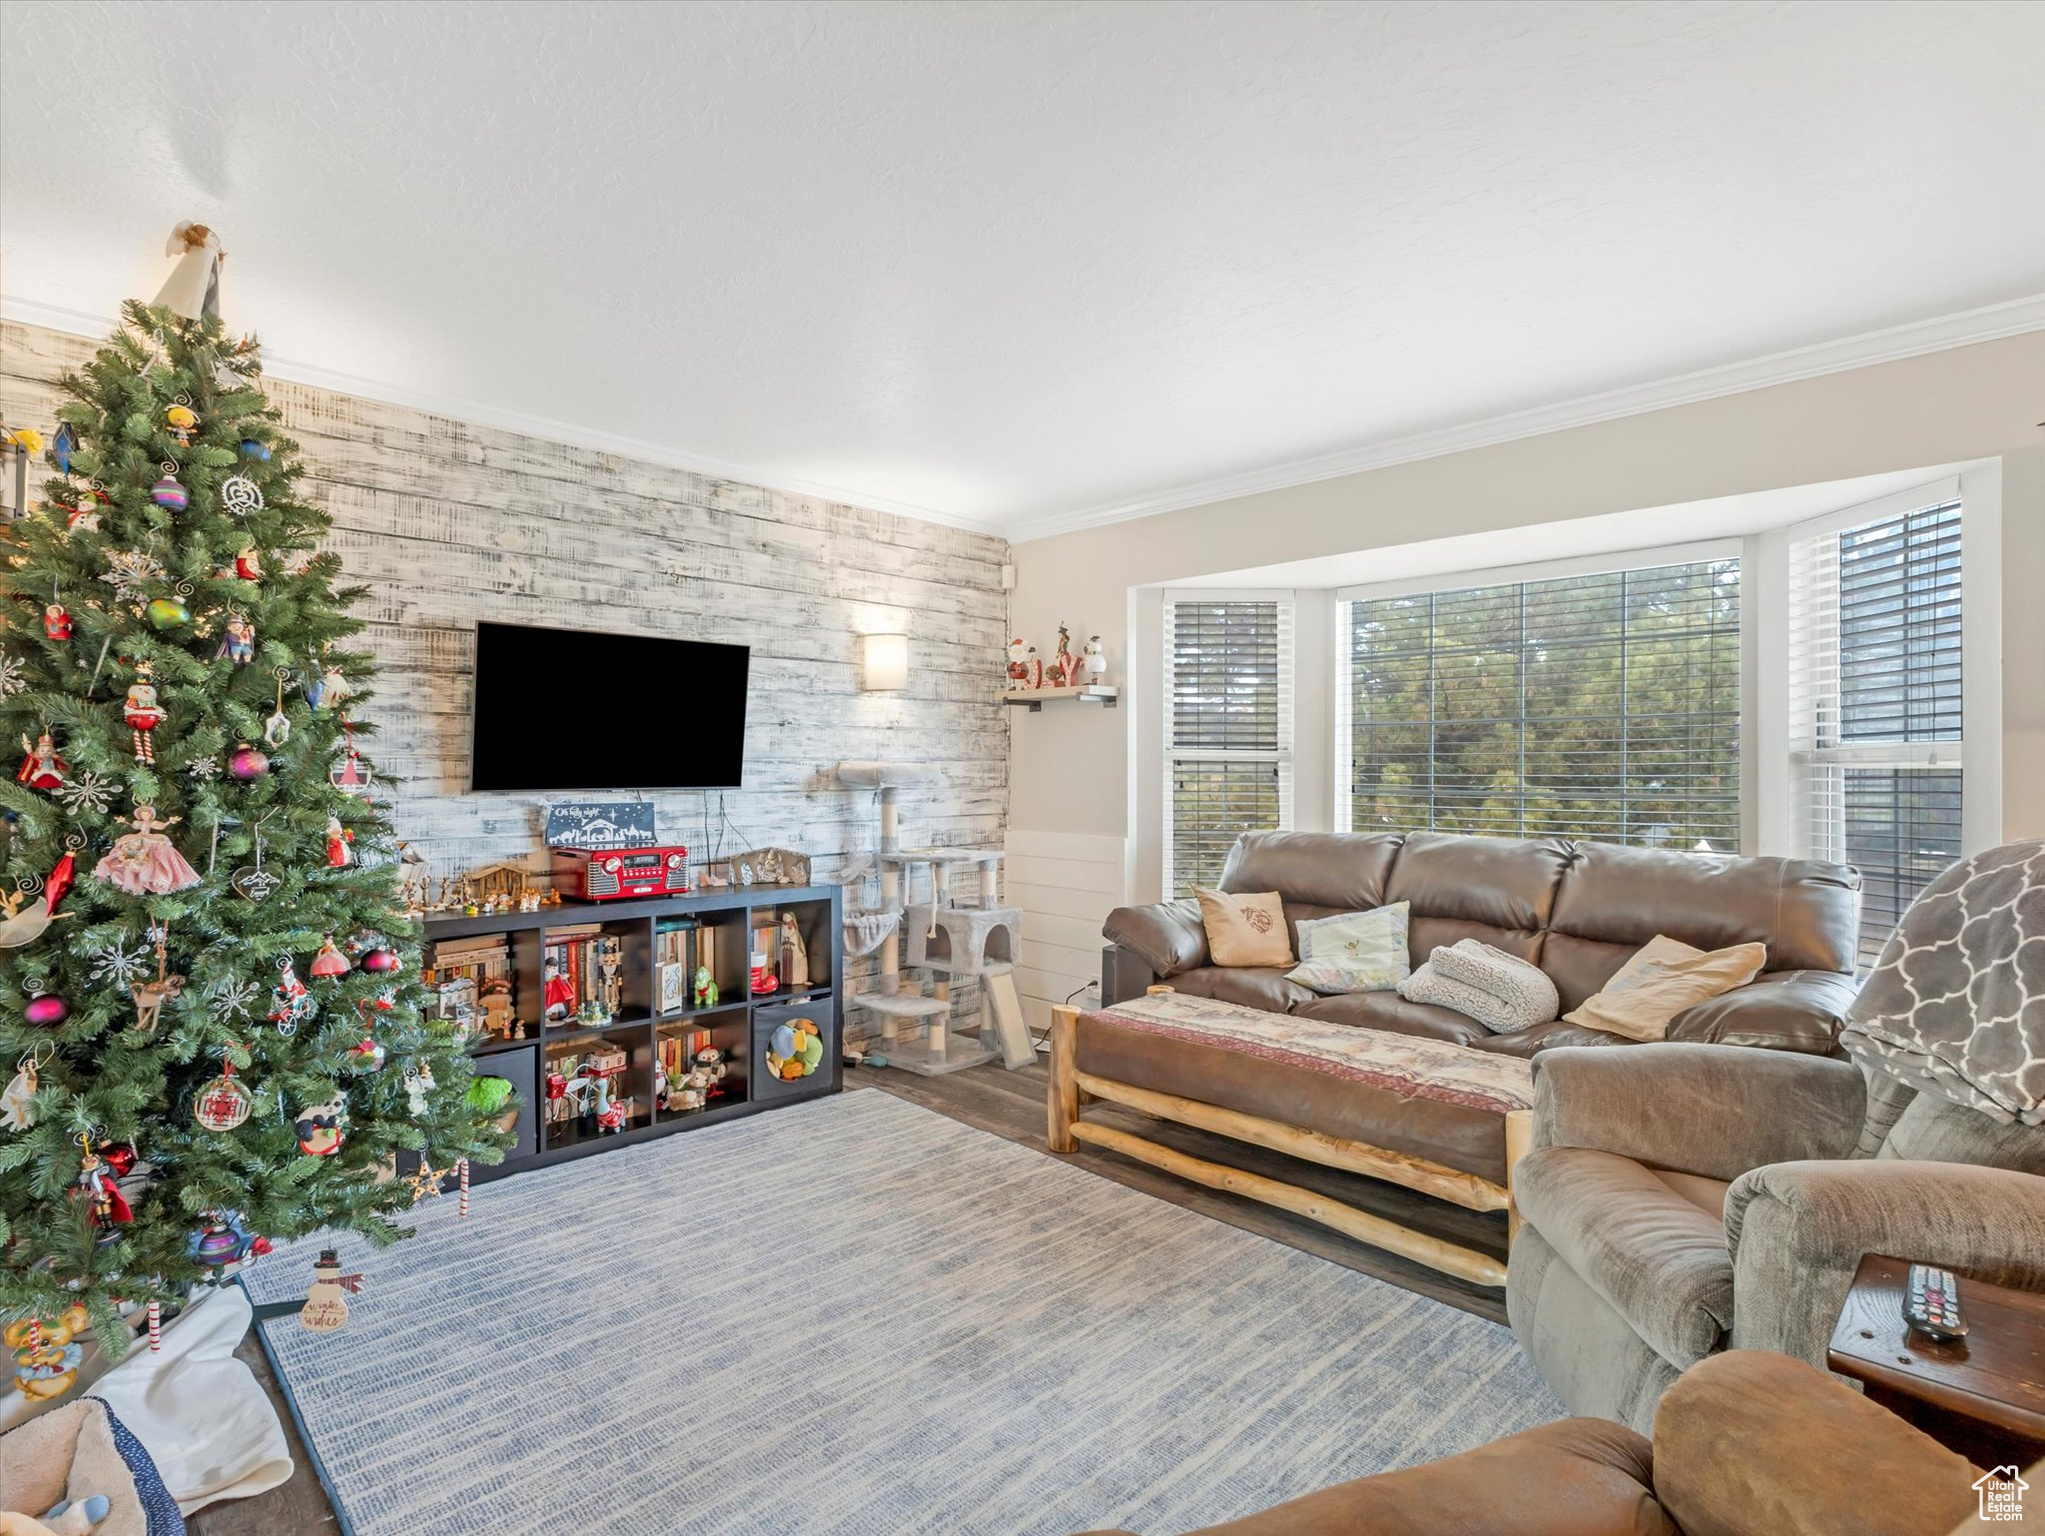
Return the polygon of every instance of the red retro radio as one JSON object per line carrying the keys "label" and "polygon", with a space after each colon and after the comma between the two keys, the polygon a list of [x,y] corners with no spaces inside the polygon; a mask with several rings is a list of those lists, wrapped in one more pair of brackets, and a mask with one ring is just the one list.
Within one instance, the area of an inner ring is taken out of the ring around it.
{"label": "red retro radio", "polygon": [[565,898],[600,900],[680,894],[688,892],[687,848],[678,846],[603,850],[590,850],[560,847],[552,849],[552,874],[556,890]]}

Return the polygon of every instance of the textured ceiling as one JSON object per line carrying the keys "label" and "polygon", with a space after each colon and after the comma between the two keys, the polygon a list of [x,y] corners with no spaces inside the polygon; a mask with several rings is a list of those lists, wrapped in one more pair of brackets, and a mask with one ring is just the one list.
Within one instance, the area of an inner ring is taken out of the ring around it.
{"label": "textured ceiling", "polygon": [[230,321],[260,330],[273,354],[499,418],[515,413],[645,443],[756,478],[997,526],[1142,500],[1183,486],[2045,292],[2045,5],[1516,4],[55,4],[14,1],[0,17],[0,286],[11,298],[100,316],[159,281],[169,225],[196,216],[225,236]]}

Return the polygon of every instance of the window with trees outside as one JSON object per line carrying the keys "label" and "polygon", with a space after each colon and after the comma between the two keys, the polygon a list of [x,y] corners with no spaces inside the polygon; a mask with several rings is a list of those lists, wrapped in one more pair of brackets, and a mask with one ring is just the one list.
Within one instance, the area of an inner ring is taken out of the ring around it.
{"label": "window with trees outside", "polygon": [[1164,889],[1175,897],[1217,885],[1229,851],[1240,833],[1290,825],[1292,781],[1292,604],[1289,598],[1209,599],[1184,594],[1164,603],[1166,662]]}
{"label": "window with trees outside", "polygon": [[1736,558],[1448,590],[1353,598],[1344,603],[1336,740],[1346,770],[1337,804],[1352,831],[1426,829],[1513,837],[1552,835],[1703,851],[1738,852],[1740,831],[1740,566]]}
{"label": "window with trees outside", "polygon": [[1855,865],[1864,878],[1859,958],[1869,966],[1915,895],[1962,854],[1963,767],[1961,551],[1961,503],[1954,494],[1859,521],[1792,534],[1790,545],[1790,736],[1792,817],[1802,852]]}

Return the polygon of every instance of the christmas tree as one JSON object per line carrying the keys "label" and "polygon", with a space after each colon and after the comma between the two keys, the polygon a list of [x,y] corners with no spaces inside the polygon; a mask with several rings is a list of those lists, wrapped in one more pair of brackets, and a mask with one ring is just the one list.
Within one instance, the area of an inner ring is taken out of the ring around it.
{"label": "christmas tree", "polygon": [[7,889],[0,921],[0,1072],[18,1067],[0,1102],[0,1320],[55,1320],[80,1303],[110,1354],[127,1346],[119,1305],[176,1300],[276,1240],[335,1226],[385,1240],[400,1233],[395,1217],[437,1183],[395,1177],[395,1154],[417,1152],[442,1171],[462,1157],[495,1160],[506,1143],[454,1025],[424,1016],[416,929],[399,904],[396,848],[357,716],[374,671],[347,610],[363,589],[337,589],[338,559],[317,549],[330,520],[302,500],[299,455],[264,398],[255,343],[226,336],[216,312],[217,252],[201,289],[178,308],[129,303],[122,326],[81,372],[66,378],[44,507],[5,528],[4,606],[0,606],[0,739],[25,751],[18,777],[0,782]]}

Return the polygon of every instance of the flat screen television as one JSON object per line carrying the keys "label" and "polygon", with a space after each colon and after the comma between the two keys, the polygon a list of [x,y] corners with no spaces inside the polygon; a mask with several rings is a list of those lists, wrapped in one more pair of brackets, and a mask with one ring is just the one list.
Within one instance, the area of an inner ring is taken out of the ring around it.
{"label": "flat screen television", "polygon": [[734,789],[741,786],[750,648],[739,645],[482,622],[478,624],[470,785],[472,791],[572,791],[650,789]]}

